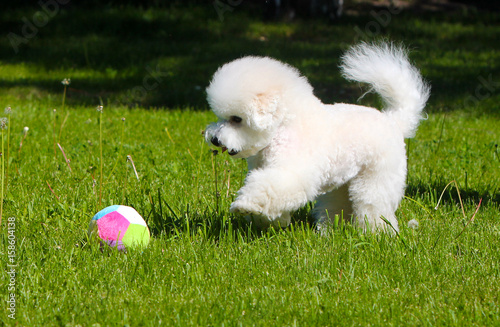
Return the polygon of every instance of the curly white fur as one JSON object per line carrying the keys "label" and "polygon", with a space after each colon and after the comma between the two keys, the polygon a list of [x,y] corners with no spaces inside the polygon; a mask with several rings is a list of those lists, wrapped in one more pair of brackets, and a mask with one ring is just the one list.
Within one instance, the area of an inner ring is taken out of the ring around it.
{"label": "curly white fur", "polygon": [[404,137],[413,137],[429,94],[429,87],[422,79],[417,69],[410,64],[404,49],[391,45],[362,43],[353,47],[344,55],[341,70],[348,79],[370,84],[382,97],[387,105],[382,112],[372,108],[348,104],[325,105],[314,95],[312,86],[295,68],[268,57],[245,57],[223,65],[215,74],[207,90],[208,101],[219,121],[208,126],[205,135],[207,142],[226,149],[234,158],[247,158],[249,170],[245,183],[231,207],[231,211],[245,214],[261,227],[272,225],[284,227],[290,223],[290,213],[311,201],[317,200],[313,214],[319,226],[324,226],[337,215],[352,221],[365,230],[391,230],[386,221],[397,231],[398,225],[395,212],[404,193],[406,170],[406,158]]}
{"label": "curly white fur", "polygon": [[344,77],[350,80],[367,83],[380,95],[387,105],[386,112],[395,119],[403,132],[404,138],[410,138],[414,136],[419,123],[422,118],[421,114],[429,97],[430,88],[422,79],[418,70],[410,64],[407,58],[407,52],[404,48],[385,43],[378,46],[371,46],[365,43],[353,47],[342,57],[343,61],[341,67]]}

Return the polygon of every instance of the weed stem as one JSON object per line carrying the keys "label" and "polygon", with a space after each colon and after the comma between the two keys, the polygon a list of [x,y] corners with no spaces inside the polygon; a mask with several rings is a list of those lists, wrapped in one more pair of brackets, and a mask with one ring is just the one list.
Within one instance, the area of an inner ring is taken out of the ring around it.
{"label": "weed stem", "polygon": [[72,172],[72,170],[70,165],[70,161],[67,157],[62,147],[58,142],[57,144],[63,155],[67,165],[70,171],[71,174]]}
{"label": "weed stem", "polygon": [[103,154],[102,147],[103,149],[102,142],[102,120],[103,106],[101,105],[97,107],[97,111],[99,112],[99,137],[100,157],[100,178],[99,199],[99,205],[101,208],[102,204],[102,197],[103,177]]}
{"label": "weed stem", "polygon": [[138,181],[140,181],[135,165],[131,155],[127,155],[127,160],[130,161],[134,170],[135,175]]}

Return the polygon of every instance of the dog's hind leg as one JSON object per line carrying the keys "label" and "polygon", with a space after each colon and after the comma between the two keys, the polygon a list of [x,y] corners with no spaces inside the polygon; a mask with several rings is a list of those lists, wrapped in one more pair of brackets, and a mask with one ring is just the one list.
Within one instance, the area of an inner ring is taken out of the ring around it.
{"label": "dog's hind leg", "polygon": [[[399,232],[398,222],[395,213],[404,194],[405,179],[406,167],[399,166],[398,169],[389,169],[365,171],[350,181],[349,188],[349,192],[353,205],[354,214],[357,225],[365,231],[369,230],[375,232],[380,231]],[[389,226],[383,218],[389,222],[391,226]]]}
{"label": "dog's hind leg", "polygon": [[335,220],[335,215],[339,215],[339,219],[343,219],[350,222],[353,211],[351,200],[349,199],[348,185],[346,184],[342,186],[318,197],[317,201],[314,208],[313,213],[314,220],[319,230],[322,231],[332,225]]}

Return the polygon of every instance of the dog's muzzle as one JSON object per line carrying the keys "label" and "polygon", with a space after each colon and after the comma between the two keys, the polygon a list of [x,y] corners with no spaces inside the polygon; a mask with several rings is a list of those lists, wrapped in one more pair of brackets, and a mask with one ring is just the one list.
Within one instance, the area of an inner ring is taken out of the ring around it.
{"label": "dog's muzzle", "polygon": [[233,149],[229,150],[224,146],[222,144],[218,138],[216,137],[212,137],[211,140],[210,140],[213,145],[217,147],[221,147],[222,149],[222,153],[224,153],[227,149],[229,155],[233,156],[239,153],[238,151],[234,150]]}

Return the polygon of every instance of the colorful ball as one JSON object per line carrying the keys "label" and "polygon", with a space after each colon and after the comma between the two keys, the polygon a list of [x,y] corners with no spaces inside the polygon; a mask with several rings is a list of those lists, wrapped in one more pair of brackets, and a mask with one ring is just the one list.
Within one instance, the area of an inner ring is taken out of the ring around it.
{"label": "colorful ball", "polygon": [[150,239],[150,232],[146,223],[139,213],[134,208],[122,205],[112,205],[98,212],[92,219],[89,226],[89,232],[90,238],[94,237],[98,237],[102,244],[106,244],[112,247],[116,247],[118,250],[123,251],[128,248],[146,247]]}

